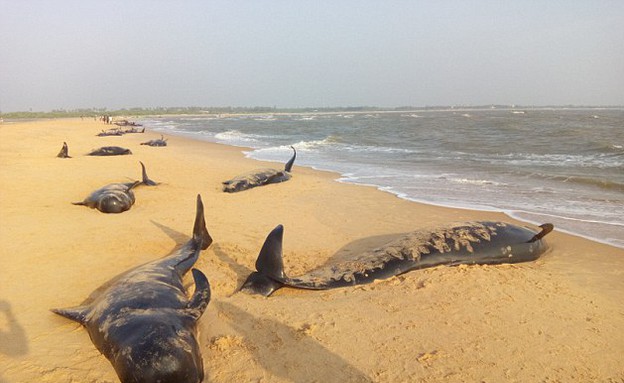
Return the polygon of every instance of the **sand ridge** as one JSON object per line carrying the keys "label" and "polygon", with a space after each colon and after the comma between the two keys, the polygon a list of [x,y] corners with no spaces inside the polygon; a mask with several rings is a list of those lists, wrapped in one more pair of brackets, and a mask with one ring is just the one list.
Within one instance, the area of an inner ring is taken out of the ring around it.
{"label": "sand ridge", "polygon": [[[550,381],[620,381],[624,378],[621,357],[624,353],[624,250],[554,231],[546,237],[553,249],[536,262],[514,265],[442,267],[417,271],[368,285],[322,291],[306,291],[284,288],[267,298],[235,292],[252,269],[265,237],[277,224],[285,225],[284,261],[287,274],[299,275],[334,258],[373,249],[397,234],[452,221],[501,220],[522,225],[502,214],[415,204],[372,188],[335,182],[337,175],[294,165],[291,181],[232,194],[221,192],[221,182],[249,170],[262,167],[282,168],[283,164],[265,163],[244,158],[241,149],[168,135],[167,147],[140,146],[141,142],[161,136],[147,128],[144,134],[95,137],[106,125],[91,118],[0,123],[0,382],[117,382],[112,365],[95,349],[83,327],[50,312],[51,308],[77,305],[108,280],[135,266],[166,255],[187,240],[192,230],[196,194],[202,194],[208,230],[215,241],[195,265],[209,277],[213,299],[198,324],[207,382],[257,382]],[[136,203],[128,212],[110,215],[72,204],[105,184],[141,179],[140,160],[145,164],[150,178],[163,184],[135,189]],[[93,148],[115,145],[132,149],[133,155],[113,157],[86,157]],[[71,159],[55,158],[64,141],[68,142]]]}

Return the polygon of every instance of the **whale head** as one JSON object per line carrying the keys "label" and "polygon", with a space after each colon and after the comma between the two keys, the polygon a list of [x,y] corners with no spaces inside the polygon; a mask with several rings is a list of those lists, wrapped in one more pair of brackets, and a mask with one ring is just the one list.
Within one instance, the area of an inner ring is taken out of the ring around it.
{"label": "whale head", "polygon": [[112,194],[102,198],[98,203],[97,208],[100,211],[106,213],[120,213],[129,209],[128,203],[124,202],[118,195]]}
{"label": "whale head", "polygon": [[182,316],[172,320],[171,314],[156,315],[149,309],[145,314],[130,319],[123,325],[125,334],[124,343],[112,357],[111,361],[122,383],[138,383],[157,382],[166,383],[181,382],[198,383],[202,381],[204,376],[203,364],[198,343],[194,334],[194,319]]}

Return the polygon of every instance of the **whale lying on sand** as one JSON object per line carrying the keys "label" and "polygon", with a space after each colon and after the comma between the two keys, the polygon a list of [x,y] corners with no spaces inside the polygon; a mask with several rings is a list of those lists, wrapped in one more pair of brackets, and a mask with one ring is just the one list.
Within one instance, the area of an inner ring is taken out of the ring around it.
{"label": "whale lying on sand", "polygon": [[154,139],[139,144],[141,145],[145,145],[149,146],[160,147],[167,146],[167,141],[161,134],[161,138],[159,139]]}
{"label": "whale lying on sand", "polygon": [[92,151],[86,155],[95,156],[106,156],[125,155],[129,155],[133,153],[128,149],[116,146],[105,146],[107,147],[102,147]]}
{"label": "whale lying on sand", "polygon": [[150,179],[147,174],[144,164],[140,162],[142,169],[142,181],[137,181],[129,183],[117,183],[109,184],[98,189],[93,192],[81,202],[73,202],[71,204],[85,206],[96,209],[104,213],[120,213],[129,210],[135,202],[135,196],[132,189],[141,184],[152,186],[158,185],[158,183]]}
{"label": "whale lying on sand", "polygon": [[296,150],[291,146],[294,152],[294,153],[290,160],[287,162],[283,171],[269,168],[265,169],[257,169],[233,178],[222,183],[224,192],[233,193],[253,188],[259,186],[287,181],[292,177],[290,173],[296,157]]}
{"label": "whale lying on sand", "polygon": [[502,222],[467,222],[452,224],[435,228],[414,231],[379,248],[357,255],[343,262],[328,264],[297,277],[287,276],[284,272],[282,253],[283,225],[278,225],[267,237],[255,264],[256,271],[250,274],[241,288],[242,291],[268,296],[283,286],[287,286],[304,289],[319,290],[370,283],[377,279],[385,279],[413,270],[443,265],[452,266],[464,264],[496,264],[525,262],[535,260],[549,248],[543,237],[553,230],[553,225],[548,223],[540,226],[541,230],[537,232],[531,229]]}
{"label": "whale lying on sand", "polygon": [[205,226],[203,205],[199,194],[192,238],[178,250],[163,258],[148,263],[125,272],[97,290],[80,306],[63,309],[52,309],[55,313],[77,322],[84,326],[97,349],[110,361],[122,383],[151,382],[185,382],[198,383],[204,379],[203,363],[196,334],[197,322],[209,304],[211,294],[208,280],[202,272],[196,269],[192,270],[195,283],[195,291],[189,300],[181,279],[193,267],[201,251],[208,248],[212,240]]}

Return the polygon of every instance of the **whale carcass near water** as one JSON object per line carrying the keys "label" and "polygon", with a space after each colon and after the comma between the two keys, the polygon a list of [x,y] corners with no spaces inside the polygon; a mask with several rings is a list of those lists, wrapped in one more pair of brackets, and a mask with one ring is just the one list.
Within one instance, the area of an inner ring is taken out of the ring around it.
{"label": "whale carcass near water", "polygon": [[535,260],[548,249],[544,236],[553,230],[553,225],[548,223],[540,226],[540,232],[503,222],[465,222],[412,232],[380,247],[352,257],[348,260],[318,268],[298,277],[289,277],[284,272],[282,252],[283,226],[279,225],[268,235],[255,264],[257,271],[250,274],[240,290],[268,296],[284,285],[297,288],[319,290],[370,283],[377,279],[385,279],[413,270],[443,265],[451,266],[465,264],[496,264],[525,262]]}
{"label": "whale carcass near water", "polygon": [[291,146],[294,152],[292,157],[286,164],[284,170],[280,170],[268,168],[266,169],[257,169],[247,173],[238,176],[222,183],[224,192],[232,193],[241,191],[264,185],[283,182],[288,180],[292,177],[290,173],[296,157],[296,152],[295,148]]}
{"label": "whale carcass near water", "polygon": [[106,131],[102,130],[101,132],[96,135],[100,137],[111,136],[121,136],[125,133],[119,128],[113,128]]}
{"label": "whale carcass near water", "polygon": [[132,189],[141,184],[149,186],[156,186],[158,183],[148,178],[144,164],[140,162],[142,169],[142,181],[138,181],[127,183],[117,183],[109,184],[98,189],[93,192],[81,202],[73,202],[74,205],[81,205],[96,209],[104,213],[120,213],[129,210],[135,202],[135,196]]}
{"label": "whale carcass near water", "polygon": [[213,241],[206,228],[201,198],[198,194],[193,236],[181,248],[167,256],[129,270],[98,289],[81,306],[51,310],[84,326],[97,349],[110,361],[122,383],[152,382],[171,383],[190,382],[194,383],[201,382],[204,376],[203,363],[196,334],[196,324],[210,302],[210,287],[206,276],[196,268],[192,270],[195,286],[194,292],[189,300],[181,279],[193,266],[199,257],[200,251],[208,248]]}
{"label": "whale carcass near water", "polygon": [[124,148],[117,146],[105,146],[107,147],[103,147],[96,149],[86,155],[95,156],[107,156],[124,155],[128,155],[132,154],[131,150],[126,148]]}
{"label": "whale carcass near water", "polygon": [[160,147],[167,146],[167,141],[161,134],[161,138],[159,139],[155,139],[144,142],[139,145],[144,145],[156,147]]}

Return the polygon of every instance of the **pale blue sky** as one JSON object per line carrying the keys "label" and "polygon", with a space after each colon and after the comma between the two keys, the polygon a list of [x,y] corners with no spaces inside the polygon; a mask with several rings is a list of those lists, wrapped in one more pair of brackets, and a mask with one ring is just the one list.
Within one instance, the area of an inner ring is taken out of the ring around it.
{"label": "pale blue sky", "polygon": [[624,105],[624,0],[550,1],[366,1],[315,0],[141,1],[70,1],[0,0],[0,108],[1,112],[102,107],[106,108],[173,106],[239,106],[318,107],[369,105],[391,107],[396,106],[514,104],[529,105],[578,104],[591,105]]}

